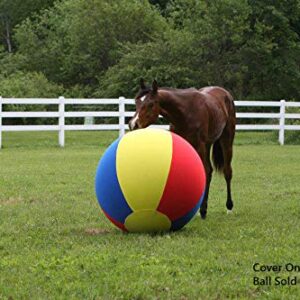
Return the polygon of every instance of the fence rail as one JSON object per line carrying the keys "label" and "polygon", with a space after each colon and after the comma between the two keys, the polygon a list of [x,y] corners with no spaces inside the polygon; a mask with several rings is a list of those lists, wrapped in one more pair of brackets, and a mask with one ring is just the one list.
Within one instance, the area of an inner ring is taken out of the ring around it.
{"label": "fence rail", "polygon": [[[134,100],[121,97],[117,99],[66,99],[62,96],[57,99],[30,99],[26,98],[22,99],[10,99],[0,97],[0,149],[2,146],[2,132],[10,131],[58,131],[59,139],[59,144],[62,148],[65,143],[65,131],[76,130],[118,130],[121,137],[129,127],[126,123],[126,117],[132,117],[134,112],[130,111],[126,111],[126,106],[134,105]],[[237,112],[237,119],[267,119],[276,120],[276,124],[237,124],[236,130],[275,130],[279,132],[279,143],[283,146],[285,130],[300,130],[300,125],[290,125],[286,124],[286,119],[300,120],[300,113],[287,113],[285,108],[300,108],[300,102],[289,102],[283,100],[279,101],[234,101],[237,108],[242,107],[269,107],[278,108],[278,112]],[[3,119],[8,119],[11,118],[58,118],[57,125],[3,125]],[[96,124],[66,125],[65,122],[66,118],[86,118],[88,117],[113,118],[118,118],[118,124]],[[58,105],[57,111],[7,111],[4,107],[11,104],[16,105]],[[109,110],[105,111],[66,111],[66,105],[104,105],[108,106],[113,105],[118,105],[118,111]],[[164,128],[168,128],[168,125],[154,125],[155,127]]]}

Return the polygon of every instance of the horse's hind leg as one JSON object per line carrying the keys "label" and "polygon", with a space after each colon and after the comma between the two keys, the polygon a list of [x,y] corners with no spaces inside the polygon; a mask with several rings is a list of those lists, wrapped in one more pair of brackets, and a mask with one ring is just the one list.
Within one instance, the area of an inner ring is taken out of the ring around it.
{"label": "horse's hind leg", "polygon": [[232,158],[233,138],[234,137],[230,138],[230,137],[225,135],[220,138],[220,143],[222,150],[224,161],[223,171],[227,186],[227,198],[226,205],[227,209],[231,211],[233,207],[233,203],[231,194],[231,190],[232,170],[231,164]]}

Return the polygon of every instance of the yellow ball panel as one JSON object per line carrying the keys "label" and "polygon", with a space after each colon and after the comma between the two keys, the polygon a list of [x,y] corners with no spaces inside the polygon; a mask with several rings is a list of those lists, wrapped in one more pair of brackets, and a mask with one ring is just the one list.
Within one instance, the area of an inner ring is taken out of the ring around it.
{"label": "yellow ball panel", "polygon": [[136,211],[131,214],[126,218],[125,222],[125,226],[128,231],[133,232],[153,232],[166,231],[170,229],[171,227],[171,222],[167,216],[157,211],[153,210],[139,210],[141,211]]}
{"label": "yellow ball panel", "polygon": [[133,211],[148,209],[156,210],[161,199],[169,173],[172,157],[172,135],[167,131],[152,129],[141,129],[127,134],[121,139],[117,150],[116,165],[117,175],[122,192],[128,204]]}

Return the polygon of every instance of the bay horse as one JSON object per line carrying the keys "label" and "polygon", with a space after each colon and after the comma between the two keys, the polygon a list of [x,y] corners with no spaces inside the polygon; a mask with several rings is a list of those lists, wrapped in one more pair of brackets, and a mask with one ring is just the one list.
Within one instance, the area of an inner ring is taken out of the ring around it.
{"label": "bay horse", "polygon": [[215,86],[201,88],[200,90],[193,88],[183,89],[163,88],[159,88],[155,79],[151,87],[147,87],[143,79],[141,79],[139,91],[135,98],[136,108],[136,112],[129,122],[129,129],[133,130],[147,127],[157,121],[160,114],[170,123],[170,130],[179,135],[189,142],[197,152],[202,160],[206,174],[206,187],[203,201],[200,210],[201,217],[205,220],[207,212],[208,196],[213,169],[210,157],[211,148],[212,146],[212,161],[216,171],[223,171],[227,186],[227,196],[226,207],[230,212],[233,207],[233,203],[231,195],[231,189],[232,169],[231,164],[233,151],[232,151],[235,132],[236,116],[234,103],[232,95],[223,88]]}

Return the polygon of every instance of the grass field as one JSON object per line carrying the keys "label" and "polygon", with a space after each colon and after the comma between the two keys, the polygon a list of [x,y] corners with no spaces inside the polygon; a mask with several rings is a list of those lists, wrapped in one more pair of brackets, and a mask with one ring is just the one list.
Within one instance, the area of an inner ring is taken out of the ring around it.
{"label": "grass field", "polygon": [[[175,233],[151,235],[147,234],[124,234],[110,224],[103,215],[97,203],[94,192],[94,175],[98,161],[106,147],[116,138],[116,133],[68,132],[64,149],[57,148],[57,133],[6,133],[3,137],[4,149],[0,150],[0,299],[228,299],[300,299],[300,272],[254,272],[252,264],[284,265],[290,263],[300,266],[300,145],[278,146],[274,135],[263,133],[241,133],[237,135],[233,164],[234,172],[233,186],[234,214],[226,215],[225,203],[226,191],[222,176],[213,176],[207,220],[203,221],[197,216],[182,230]],[[274,286],[275,276],[283,278],[297,276],[297,286]],[[254,286],[253,276],[262,278],[271,275],[273,286]]]}

